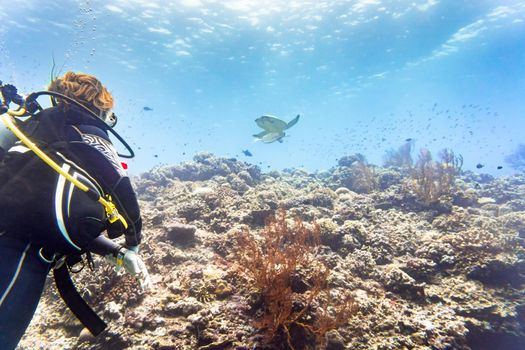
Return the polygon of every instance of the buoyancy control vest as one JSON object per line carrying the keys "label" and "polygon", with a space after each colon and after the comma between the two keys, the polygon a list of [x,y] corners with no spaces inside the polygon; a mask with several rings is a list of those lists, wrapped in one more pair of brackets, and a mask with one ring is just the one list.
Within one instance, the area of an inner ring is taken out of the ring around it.
{"label": "buoyancy control vest", "polygon": [[[104,209],[99,203],[89,198],[87,193],[80,190],[51,168],[21,143],[15,143],[6,153],[0,165],[0,231],[4,230],[7,234],[34,242],[54,253],[65,254],[79,253],[107,227],[107,220]],[[42,110],[20,126],[28,137],[65,171],[101,195],[104,195],[104,189],[98,182],[80,163],[78,153],[84,150],[90,153],[92,146],[78,141],[73,148],[68,133],[78,132],[74,127],[66,122],[67,113],[61,106]]]}

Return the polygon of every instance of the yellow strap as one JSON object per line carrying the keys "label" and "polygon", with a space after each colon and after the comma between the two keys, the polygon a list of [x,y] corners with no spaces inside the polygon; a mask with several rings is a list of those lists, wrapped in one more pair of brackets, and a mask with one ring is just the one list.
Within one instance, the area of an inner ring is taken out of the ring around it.
{"label": "yellow strap", "polygon": [[[18,111],[8,111],[8,113],[1,116],[2,122],[31,150],[48,165],[82,191],[86,192],[90,191],[88,187],[77,179],[73,177],[62,169],[59,165],[50,158],[19,130],[13,122],[11,115],[23,115],[26,109],[22,108]],[[104,207],[110,223],[113,223],[120,219],[125,229],[127,229],[128,225],[125,219],[119,214],[115,205],[110,201],[105,200],[103,197],[99,196],[98,200]]]}

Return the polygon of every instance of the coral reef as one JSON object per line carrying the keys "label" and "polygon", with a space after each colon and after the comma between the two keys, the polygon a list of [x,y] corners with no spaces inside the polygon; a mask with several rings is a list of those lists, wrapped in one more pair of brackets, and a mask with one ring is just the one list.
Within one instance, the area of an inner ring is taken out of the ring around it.
{"label": "coral reef", "polygon": [[412,152],[415,144],[415,140],[410,140],[401,145],[397,150],[395,149],[388,150],[385,155],[383,165],[386,167],[391,167],[408,168],[413,165]]}
{"label": "coral reef", "polygon": [[237,244],[234,261],[238,263],[240,271],[244,273],[262,300],[262,314],[256,321],[256,326],[266,332],[268,343],[282,343],[279,339],[285,338],[288,348],[305,347],[304,343],[323,344],[326,333],[345,324],[356,308],[352,299],[349,295],[341,301],[334,301],[328,296],[335,291],[326,286],[330,268],[315,254],[320,242],[320,230],[316,224],[311,230],[305,226],[300,218],[296,218],[293,228],[288,225],[285,210],[279,210],[274,217],[269,218],[263,232],[261,241],[252,236],[246,229],[237,236]]}
{"label": "coral reef", "polygon": [[433,161],[430,151],[421,148],[418,159],[410,172],[412,177],[407,183],[408,187],[415,193],[418,200],[429,206],[436,204],[440,201],[445,202],[450,202],[456,179],[461,170],[462,162],[461,156],[456,157],[452,151],[445,149],[440,154],[440,161]]}
{"label": "coral reef", "polygon": [[[437,162],[423,156],[412,168],[420,173],[415,177],[408,168],[371,166],[360,156],[342,157],[338,166],[321,174],[292,169],[262,173],[256,166],[207,154],[197,155],[193,161],[174,166],[158,168],[134,178],[144,218],[144,241],[140,250],[152,276],[154,288],[141,295],[131,276],[115,272],[98,258],[94,273],[86,269],[74,276],[77,285],[86,299],[109,324],[108,329],[95,339],[86,331],[63,305],[50,282],[19,349],[237,349],[329,349],[380,350],[393,349],[446,350],[524,349],[525,342],[525,175],[498,178],[458,171],[460,159],[447,152]],[[362,166],[367,166],[374,186],[365,190],[355,180]]]}
{"label": "coral reef", "polygon": [[369,164],[367,162],[364,156],[360,154],[342,157],[338,162],[339,166],[335,169],[325,183],[331,187],[345,187],[357,193],[368,193],[378,189],[378,181],[373,167]]}

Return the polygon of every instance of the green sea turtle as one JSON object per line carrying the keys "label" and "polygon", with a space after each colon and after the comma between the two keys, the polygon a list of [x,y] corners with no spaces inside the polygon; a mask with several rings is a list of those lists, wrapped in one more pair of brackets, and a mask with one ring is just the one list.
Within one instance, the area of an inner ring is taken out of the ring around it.
{"label": "green sea turtle", "polygon": [[263,115],[255,120],[258,126],[265,130],[257,134],[253,135],[257,140],[260,140],[265,143],[271,143],[275,141],[282,143],[284,138],[285,134],[284,130],[288,129],[297,123],[301,115],[298,115],[288,123],[274,116],[267,115]]}

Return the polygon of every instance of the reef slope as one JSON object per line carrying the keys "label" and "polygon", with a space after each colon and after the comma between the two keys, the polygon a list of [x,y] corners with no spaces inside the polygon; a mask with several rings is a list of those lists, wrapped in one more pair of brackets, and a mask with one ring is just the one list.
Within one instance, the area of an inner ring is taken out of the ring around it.
{"label": "reef slope", "polygon": [[[359,308],[345,325],[326,334],[327,340],[319,349],[525,349],[525,259],[523,239],[525,235],[525,175],[494,179],[470,173],[460,175],[445,199],[431,204],[420,201],[407,185],[409,173],[399,168],[374,168],[369,173],[344,162],[326,172],[313,173],[297,170],[264,173],[256,166],[232,159],[219,158],[209,154],[198,154],[191,162],[157,168],[134,179],[144,218],[144,241],[141,250],[154,282],[154,289],[143,295],[138,293],[132,278],[116,273],[100,259],[94,272],[87,269],[74,276],[79,290],[109,324],[108,330],[95,339],[88,334],[64,306],[50,280],[34,319],[18,348],[25,349],[287,349],[285,341],[266,341],[254,322],[257,317],[253,294],[234,268],[234,237],[242,228],[258,234],[268,218],[279,208],[285,208],[288,217],[300,217],[304,223],[317,223],[321,234],[322,253],[330,268],[330,286],[350,292]],[[312,342],[294,342],[296,348],[316,348]],[[370,183],[360,181],[370,175]]]}

